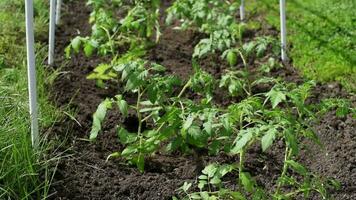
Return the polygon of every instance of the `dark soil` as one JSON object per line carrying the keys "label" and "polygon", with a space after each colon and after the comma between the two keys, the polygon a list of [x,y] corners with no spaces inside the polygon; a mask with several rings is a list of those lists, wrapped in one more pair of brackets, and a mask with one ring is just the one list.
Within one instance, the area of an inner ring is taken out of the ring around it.
{"label": "dark soil", "polygon": [[[110,111],[103,127],[103,131],[95,143],[91,143],[87,141],[91,126],[92,116],[98,105],[104,98],[113,96],[120,90],[121,86],[113,83],[109,85],[108,89],[101,89],[95,86],[95,81],[85,79],[97,64],[110,60],[109,58],[95,57],[87,58],[81,54],[73,56],[71,60],[66,60],[63,56],[64,49],[76,35],[90,35],[90,26],[88,22],[89,10],[85,5],[84,1],[69,1],[64,7],[63,23],[57,31],[56,64],[55,68],[61,67],[62,72],[53,85],[53,101],[59,106],[64,107],[68,106],[77,112],[75,116],[78,123],[68,118],[51,129],[51,138],[58,141],[65,140],[65,145],[60,149],[65,150],[66,156],[60,160],[51,190],[51,199],[142,199],[168,199],[177,194],[176,190],[186,181],[195,181],[197,174],[197,163],[192,156],[158,154],[147,160],[145,173],[141,173],[134,167],[128,166],[123,160],[117,159],[106,161],[108,155],[123,148],[117,139],[116,130],[116,125],[121,124],[128,128],[135,128],[135,117],[125,119],[116,111]],[[356,199],[356,120],[350,115],[344,118],[336,118],[334,111],[323,117],[315,128],[325,148],[323,148],[306,141],[300,159],[304,163],[314,172],[323,176],[337,178],[342,184],[342,189],[338,191],[331,191],[335,199],[350,200]],[[169,73],[185,78],[191,74],[191,57],[194,45],[202,36],[193,32],[185,32],[173,30],[168,27],[164,29],[160,43],[149,52],[149,59],[157,62],[168,68]],[[260,184],[270,188],[274,187],[273,182],[279,175],[283,157],[282,153],[283,145],[276,143],[273,151],[264,153],[257,147],[249,152],[247,167]],[[348,95],[338,83],[326,85],[319,84],[313,93],[313,101],[317,102],[326,97],[346,97],[356,103],[355,96]],[[228,65],[217,56],[212,56],[201,61],[202,67],[218,79]],[[289,81],[299,83],[303,80],[290,65],[270,73],[274,76],[280,76]],[[212,162],[233,163],[238,158],[220,155],[215,157],[203,156],[204,165]],[[217,103],[225,104],[239,100],[231,98],[224,98],[224,92],[217,92]],[[236,179],[233,175],[226,180],[227,187],[234,188]],[[278,33],[273,29],[268,27],[261,32],[274,35]],[[315,196],[311,199],[320,199]]]}

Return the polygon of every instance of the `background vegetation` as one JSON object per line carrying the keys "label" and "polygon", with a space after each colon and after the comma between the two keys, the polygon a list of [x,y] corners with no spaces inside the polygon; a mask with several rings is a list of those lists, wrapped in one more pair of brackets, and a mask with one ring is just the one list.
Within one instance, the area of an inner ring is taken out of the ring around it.
{"label": "background vegetation", "polygon": [[[287,0],[287,12],[289,40],[293,46],[291,49],[290,56],[293,60],[294,65],[302,71],[305,76],[314,79],[321,81],[340,81],[350,92],[356,92],[356,18],[355,14],[356,6],[356,0]],[[279,28],[279,13],[278,0],[261,0],[257,1],[248,1],[249,8],[252,12],[263,13],[267,21],[271,24]]]}
{"label": "background vegetation", "polygon": [[[48,185],[50,180],[46,178],[40,180],[39,173],[40,170],[46,170],[47,165],[45,160],[40,158],[41,152],[48,148],[48,144],[42,146],[41,151],[35,152],[31,149],[30,129],[28,111],[27,73],[26,64],[25,25],[25,15],[24,0],[2,0],[0,3],[0,100],[1,103],[0,108],[0,199],[27,199],[44,197],[47,193]],[[41,127],[48,127],[55,121],[59,115],[57,111],[48,101],[48,93],[45,87],[53,80],[54,74],[45,69],[43,62],[47,50],[45,45],[37,43],[36,48],[37,58],[36,62],[38,79],[40,110],[40,123]],[[35,0],[36,32],[36,41],[46,38],[47,32],[48,6],[45,1]]]}

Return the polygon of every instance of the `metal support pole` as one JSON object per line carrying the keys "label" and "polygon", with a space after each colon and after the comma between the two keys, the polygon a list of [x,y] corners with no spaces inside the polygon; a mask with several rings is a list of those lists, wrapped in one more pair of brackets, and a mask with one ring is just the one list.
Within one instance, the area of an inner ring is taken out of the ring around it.
{"label": "metal support pole", "polygon": [[62,0],[57,0],[56,11],[56,25],[59,25],[60,24],[61,16],[61,10]]}
{"label": "metal support pole", "polygon": [[240,17],[241,21],[244,21],[245,19],[245,4],[244,0],[241,0],[240,11]]}
{"label": "metal support pole", "polygon": [[48,64],[51,65],[53,64],[54,58],[55,34],[55,27],[56,13],[55,15],[56,9],[56,0],[50,0],[50,14],[49,31],[49,45],[48,60]]}
{"label": "metal support pole", "polygon": [[287,62],[288,61],[287,50],[287,36],[286,19],[286,5],[285,0],[280,0],[280,17],[281,35],[281,58],[283,62]]}
{"label": "metal support pole", "polygon": [[38,120],[37,97],[36,80],[35,57],[34,39],[33,16],[33,0],[26,0],[25,3],[26,26],[26,34],[27,52],[27,56],[28,78],[29,101],[30,114],[31,126],[31,132],[32,146],[36,149],[39,144],[39,135]]}

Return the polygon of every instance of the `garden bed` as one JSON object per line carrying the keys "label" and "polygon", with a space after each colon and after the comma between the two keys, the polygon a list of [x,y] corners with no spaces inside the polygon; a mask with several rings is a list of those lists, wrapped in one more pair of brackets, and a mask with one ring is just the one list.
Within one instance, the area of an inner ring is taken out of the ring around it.
{"label": "garden bed", "polygon": [[[130,117],[124,117],[115,109],[109,112],[106,120],[103,125],[102,132],[94,143],[87,141],[92,125],[92,116],[100,102],[107,97],[113,97],[123,86],[118,83],[111,83],[107,89],[101,89],[96,86],[95,81],[86,78],[98,64],[110,59],[96,56],[87,59],[82,53],[73,56],[70,60],[64,59],[64,49],[79,32],[81,36],[90,34],[91,27],[87,20],[90,12],[83,1],[73,1],[65,5],[65,12],[63,16],[63,23],[57,31],[56,54],[56,66],[63,66],[61,75],[56,79],[53,88],[53,100],[58,106],[68,106],[77,112],[75,116],[76,122],[71,119],[67,119],[50,130],[53,138],[67,141],[63,149],[68,156],[62,159],[59,164],[52,187],[53,199],[169,199],[174,195],[179,196],[177,189],[182,186],[185,181],[194,182],[200,174],[205,165],[216,162],[221,163],[229,163],[238,162],[238,156],[230,156],[223,154],[216,156],[208,156],[207,152],[197,152],[202,160],[198,160],[192,155],[183,155],[177,152],[171,154],[160,152],[146,159],[145,173],[141,173],[137,168],[128,165],[123,159],[117,158],[106,161],[108,155],[124,148],[122,144],[118,142],[116,125],[120,122],[128,131],[137,129],[137,118],[131,113]],[[335,111],[331,111],[324,116],[314,128],[321,141],[323,148],[308,141],[302,141],[302,149],[298,160],[305,165],[313,172],[325,177],[331,177],[340,181],[342,186],[340,190],[330,192],[335,199],[356,199],[356,188],[354,184],[356,180],[356,121],[351,114],[344,117],[335,117]],[[167,73],[177,75],[183,79],[187,79],[192,73],[191,57],[195,45],[201,36],[191,31],[181,31],[173,30],[169,27],[165,27],[160,42],[150,50],[147,56],[149,60],[161,64],[167,68]],[[248,153],[246,168],[256,180],[258,184],[268,188],[275,188],[274,182],[279,176],[284,157],[284,143],[276,141],[272,150],[264,152],[256,145]],[[309,101],[316,103],[325,98],[334,97],[343,97],[351,100],[355,106],[356,101],[355,97],[346,93],[337,82],[326,85],[317,84]],[[217,55],[200,60],[201,67],[212,74],[216,78],[220,78],[228,64]],[[302,83],[303,79],[293,67],[288,64],[281,68],[271,71],[270,76],[280,77],[289,82]],[[221,89],[214,92],[214,103],[221,105],[227,105],[233,102],[237,102],[241,99],[228,96],[226,91]],[[263,26],[259,31],[248,33],[245,37],[246,41],[257,35],[266,35],[277,36],[278,32],[271,27]],[[223,180],[226,187],[233,189],[237,187],[236,182],[238,174],[232,174]],[[185,94],[193,101],[201,98],[192,92]],[[255,93],[270,90],[270,85],[265,87],[253,89]],[[128,96],[127,100],[130,104],[135,102],[135,97]],[[257,64],[251,62],[251,71],[257,70]],[[313,195],[310,199],[319,199],[319,195]]]}

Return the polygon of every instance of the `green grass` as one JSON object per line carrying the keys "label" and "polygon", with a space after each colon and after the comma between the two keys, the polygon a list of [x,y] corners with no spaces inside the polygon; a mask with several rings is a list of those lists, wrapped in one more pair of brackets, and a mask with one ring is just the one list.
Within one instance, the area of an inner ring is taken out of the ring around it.
{"label": "green grass", "polygon": [[[27,73],[26,64],[24,0],[2,0],[0,4],[0,98],[1,105],[0,106],[0,199],[37,199],[44,198],[47,194],[50,181],[50,175],[40,178],[39,173],[47,170],[48,162],[44,159],[42,153],[49,148],[49,144],[47,144],[43,141],[39,151],[33,151],[31,146],[30,129],[28,108]],[[38,80],[38,88],[40,108],[40,127],[48,127],[60,117],[59,111],[48,102],[48,94],[46,88],[53,80],[55,73],[49,73],[43,64],[47,49],[44,45],[37,43],[36,48],[37,57],[36,61]],[[45,38],[47,33],[48,4],[43,3],[46,1],[35,0],[36,34],[36,38]]]}
{"label": "green grass", "polygon": [[[287,0],[288,39],[293,45],[288,55],[293,59],[294,65],[301,70],[306,77],[325,82],[337,80],[341,82],[349,91],[356,92],[356,17],[355,13],[356,7],[356,0]],[[249,2],[249,10],[263,14],[267,22],[279,28],[279,0],[254,0]]]}

